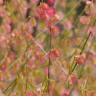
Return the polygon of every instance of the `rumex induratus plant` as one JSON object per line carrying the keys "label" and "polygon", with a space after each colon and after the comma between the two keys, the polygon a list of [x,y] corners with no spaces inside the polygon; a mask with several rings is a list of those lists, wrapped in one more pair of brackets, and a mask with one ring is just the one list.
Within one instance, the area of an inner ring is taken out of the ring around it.
{"label": "rumex induratus plant", "polygon": [[0,0],[0,96],[96,96],[96,58],[96,42],[95,44],[96,38],[96,0]]}

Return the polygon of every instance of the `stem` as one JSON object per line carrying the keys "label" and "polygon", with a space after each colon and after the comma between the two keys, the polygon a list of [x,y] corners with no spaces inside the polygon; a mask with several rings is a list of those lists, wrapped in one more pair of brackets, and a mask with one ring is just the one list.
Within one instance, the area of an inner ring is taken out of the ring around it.
{"label": "stem", "polygon": [[15,83],[17,79],[16,77],[9,85],[3,92],[3,93],[7,93],[6,92],[13,84],[15,84]]}
{"label": "stem", "polygon": [[[49,89],[50,83],[50,66],[52,62],[51,61],[50,55],[49,54],[49,58],[48,71],[48,92],[50,96],[50,87]],[[51,35],[49,35],[50,39],[49,37],[49,42],[50,50],[51,52],[52,44],[52,39]],[[51,32],[51,27],[50,30]]]}
{"label": "stem", "polygon": [[[92,32],[91,31],[86,39],[84,44],[81,50],[80,54],[82,54],[84,50],[89,39]],[[92,22],[93,20],[95,21],[93,22],[93,24],[91,24],[91,21],[87,27],[87,32],[90,26],[95,25],[96,21],[96,18],[95,20],[94,19],[94,17],[93,19]],[[71,75],[77,66],[77,63],[76,63],[71,65],[74,67],[72,67],[72,71],[70,73]],[[73,62],[74,63],[74,59]]]}
{"label": "stem", "polygon": [[[15,82],[11,88],[10,92],[9,92],[8,96],[10,96],[11,92],[13,92],[16,86],[17,82],[15,80]],[[16,80],[17,80],[17,79],[16,78]]]}
{"label": "stem", "polygon": [[[91,35],[91,31],[85,41],[80,53],[81,54],[82,54],[86,46],[89,39]],[[72,74],[76,67],[77,67],[77,63],[75,63],[70,74]]]}
{"label": "stem", "polygon": [[26,67],[25,71],[26,69],[26,85],[25,90],[25,94],[27,94],[27,90],[28,82],[28,73],[27,64],[27,62],[25,67]]}
{"label": "stem", "polygon": [[91,32],[90,32],[87,38],[86,39],[86,40],[81,50],[80,54],[82,54],[86,46],[89,39],[91,35]]}
{"label": "stem", "polygon": [[[23,69],[24,67],[27,63],[28,62],[29,58],[26,59],[24,63],[25,63],[20,66],[20,69],[17,71],[15,79],[8,85],[8,87],[3,91],[3,93],[6,93],[8,89],[9,90],[9,88],[12,88],[12,85],[16,86],[14,84],[16,83],[17,78],[18,74],[20,74],[20,72],[22,72]],[[25,51],[25,55],[27,53],[29,47],[30,48],[30,46],[27,45],[26,51]],[[31,57],[30,57],[31,58]]]}

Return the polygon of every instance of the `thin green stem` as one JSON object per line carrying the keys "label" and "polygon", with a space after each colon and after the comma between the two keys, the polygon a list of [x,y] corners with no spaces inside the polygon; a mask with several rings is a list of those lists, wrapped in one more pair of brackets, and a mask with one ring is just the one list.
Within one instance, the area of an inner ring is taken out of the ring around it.
{"label": "thin green stem", "polygon": [[[91,35],[91,32],[90,32],[86,39],[82,48],[80,54],[82,54],[86,46],[89,39]],[[75,69],[77,67],[77,63],[75,63],[74,66],[73,66],[70,74],[72,74],[72,73]]]}
{"label": "thin green stem", "polygon": [[[50,87],[49,89],[50,85],[50,65],[52,64],[50,55],[49,53],[49,58],[48,71],[48,92],[50,96]],[[53,36],[49,35],[50,39],[49,37],[49,42],[50,50],[51,52],[52,44],[52,37]],[[51,32],[51,29],[50,30]]]}

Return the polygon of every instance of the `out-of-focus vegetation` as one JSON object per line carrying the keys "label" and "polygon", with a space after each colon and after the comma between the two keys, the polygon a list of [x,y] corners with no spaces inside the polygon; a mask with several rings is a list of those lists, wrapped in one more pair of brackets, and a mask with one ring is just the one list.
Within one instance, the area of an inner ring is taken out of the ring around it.
{"label": "out-of-focus vegetation", "polygon": [[0,96],[56,96],[96,96],[96,0],[0,0]]}

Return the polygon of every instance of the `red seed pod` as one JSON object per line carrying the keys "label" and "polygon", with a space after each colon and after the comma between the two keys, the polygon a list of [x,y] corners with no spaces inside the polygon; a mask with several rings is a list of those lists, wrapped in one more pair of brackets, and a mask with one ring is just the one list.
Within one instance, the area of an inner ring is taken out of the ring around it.
{"label": "red seed pod", "polygon": [[54,24],[56,23],[60,20],[60,16],[56,14],[49,20],[48,25],[49,27]]}
{"label": "red seed pod", "polygon": [[81,16],[80,19],[80,23],[86,25],[88,25],[90,22],[90,17],[88,16]]}
{"label": "red seed pod", "polygon": [[43,10],[47,10],[49,8],[48,4],[44,3],[40,3],[40,4],[39,8]]}
{"label": "red seed pod", "polygon": [[66,20],[64,23],[64,28],[68,30],[71,30],[73,27],[72,21],[70,20]]}
{"label": "red seed pod", "polygon": [[49,7],[46,3],[41,3],[39,7],[37,9],[36,14],[38,19],[47,20],[48,16],[46,12],[47,9],[48,11]]}
{"label": "red seed pod", "polygon": [[51,7],[49,7],[46,11],[46,12],[50,18],[54,16],[56,13],[56,12],[55,8]]}
{"label": "red seed pod", "polygon": [[58,36],[60,32],[60,29],[56,26],[51,26],[50,29],[50,35],[52,35],[54,37]]}
{"label": "red seed pod", "polygon": [[47,0],[48,5],[50,6],[54,6],[54,5],[56,1],[57,0]]}
{"label": "red seed pod", "polygon": [[41,3],[39,7],[37,9],[36,15],[37,13],[37,18],[47,21],[52,17],[54,16],[56,12],[55,9],[56,8],[50,7],[45,3]]}
{"label": "red seed pod", "polygon": [[86,61],[86,55],[84,54],[79,55],[75,56],[76,63],[80,65],[84,64]]}
{"label": "red seed pod", "polygon": [[96,26],[90,26],[88,30],[87,31],[89,35],[90,33],[91,31],[91,37],[96,37]]}
{"label": "red seed pod", "polygon": [[76,84],[78,81],[78,79],[76,75],[71,75],[69,79],[69,83],[72,85]]}
{"label": "red seed pod", "polygon": [[52,59],[57,59],[55,58],[60,57],[61,53],[60,55],[60,50],[56,49],[52,49],[49,53],[49,57]]}
{"label": "red seed pod", "polygon": [[65,89],[62,94],[61,96],[70,96],[70,90],[66,89]]}
{"label": "red seed pod", "polygon": [[7,65],[5,64],[4,63],[1,67],[2,72],[5,72],[7,68]]}

